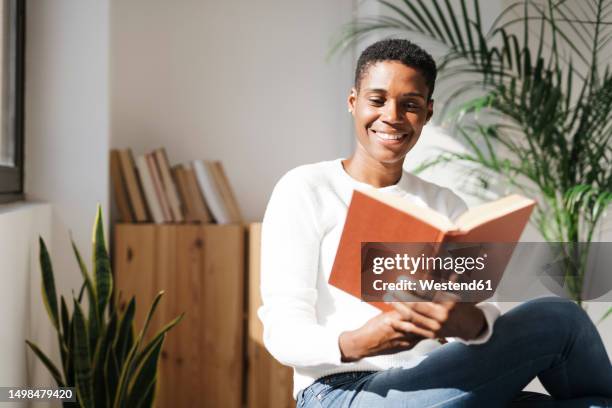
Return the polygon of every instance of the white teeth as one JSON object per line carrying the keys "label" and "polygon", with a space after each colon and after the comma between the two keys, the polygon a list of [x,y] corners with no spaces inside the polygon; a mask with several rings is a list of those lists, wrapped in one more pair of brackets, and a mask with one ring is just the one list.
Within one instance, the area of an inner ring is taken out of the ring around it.
{"label": "white teeth", "polygon": [[377,136],[384,140],[397,140],[401,139],[404,135],[405,134],[391,134],[379,132],[376,132]]}

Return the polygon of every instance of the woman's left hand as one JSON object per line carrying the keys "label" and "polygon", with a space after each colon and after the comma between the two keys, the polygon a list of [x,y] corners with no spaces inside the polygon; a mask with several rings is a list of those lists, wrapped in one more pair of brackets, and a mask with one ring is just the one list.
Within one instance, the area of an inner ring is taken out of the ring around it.
{"label": "woman's left hand", "polygon": [[[397,311],[401,314],[403,319],[425,329],[433,331],[437,337],[459,337],[465,340],[471,340],[479,336],[484,330],[487,324],[482,310],[476,307],[474,303],[466,302],[458,302],[447,300],[434,302],[428,301],[402,302],[390,302]],[[412,310],[416,310],[420,315],[413,313]],[[425,320],[421,315],[428,317]]]}

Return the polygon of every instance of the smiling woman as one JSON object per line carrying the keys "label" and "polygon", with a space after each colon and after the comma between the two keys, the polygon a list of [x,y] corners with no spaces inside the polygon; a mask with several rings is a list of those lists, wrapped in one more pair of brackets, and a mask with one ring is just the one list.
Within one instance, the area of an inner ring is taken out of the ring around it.
{"label": "smiling woman", "polygon": [[24,24],[25,4],[24,0],[0,0],[0,152],[0,203],[19,200],[23,194],[23,123],[24,65],[23,61],[24,49]]}
{"label": "smiling woman", "polygon": [[372,184],[374,174],[370,177],[361,170],[378,168],[377,173],[386,173],[391,167],[397,181],[401,173],[403,160],[407,154],[417,142],[423,127],[433,114],[433,102],[430,98],[429,88],[423,75],[416,69],[394,61],[388,61],[375,64],[368,68],[368,74],[361,78],[359,88],[353,88],[348,99],[349,109],[353,114],[358,143],[358,148],[353,157],[343,163],[347,172],[357,179],[378,187],[383,185]]}
{"label": "smiling woman", "polygon": [[[261,291],[263,304],[258,312],[264,327],[263,339],[266,347],[278,361],[294,368],[294,395],[300,407],[419,407],[430,406],[459,407],[506,406],[517,398],[524,386],[537,376],[553,397],[568,403],[560,406],[605,406],[604,398],[612,398],[612,367],[596,329],[584,312],[573,303],[559,299],[540,299],[528,302],[501,316],[496,304],[445,301],[391,302],[393,310],[381,313],[377,308],[332,286],[328,283],[353,191],[376,188],[379,192],[406,198],[418,205],[431,208],[453,220],[467,209],[465,203],[450,190],[424,180],[401,169],[407,154],[417,142],[424,126],[434,113],[432,95],[436,74],[436,64],[428,53],[408,40],[384,40],[367,47],[358,60],[354,86],[348,97],[348,107],[353,117],[357,142],[351,157],[300,166],[286,173],[275,186],[263,220],[261,240]],[[587,379],[582,373],[588,370],[592,375]]]}

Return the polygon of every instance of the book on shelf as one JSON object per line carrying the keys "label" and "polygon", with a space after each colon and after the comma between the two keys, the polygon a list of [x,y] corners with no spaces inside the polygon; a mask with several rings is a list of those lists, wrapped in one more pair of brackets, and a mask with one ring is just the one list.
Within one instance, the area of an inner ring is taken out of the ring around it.
{"label": "book on shelf", "polygon": [[145,198],[151,213],[152,218],[154,223],[164,223],[165,219],[161,204],[157,194],[155,185],[151,173],[149,164],[146,155],[141,155],[136,158],[136,163],[140,180],[141,181]]}
{"label": "book on shelf", "polygon": [[207,208],[197,183],[193,170],[182,164],[173,166],[172,171],[183,205],[186,222],[195,222],[210,223],[212,219]]}
{"label": "book on shelf", "polygon": [[231,223],[232,220],[228,210],[223,200],[223,198],[216,184],[214,177],[211,172],[209,166],[202,160],[195,160],[191,162],[198,184],[206,202],[216,223],[221,224]]}
{"label": "book on shelf", "polygon": [[137,222],[146,222],[150,220],[148,210],[139,176],[138,177],[136,166],[131,149],[122,149],[118,151],[120,164],[121,164],[121,174],[123,178],[133,213],[134,219]]}
{"label": "book on shelf", "polygon": [[160,177],[163,191],[165,195],[170,208],[171,215],[174,222],[184,222],[180,199],[173,179],[167,154],[164,148],[158,148],[151,153],[155,158],[156,163],[158,167]]}
{"label": "book on shelf", "polygon": [[152,153],[145,154],[147,163],[155,191],[157,199],[160,204],[162,211],[164,222],[173,222],[173,218],[168,199],[164,186],[163,186],[159,169],[155,155]]}
{"label": "book on shelf", "polygon": [[110,152],[110,169],[111,181],[116,204],[119,211],[120,219],[123,222],[133,222],[135,218],[134,218],[128,196],[127,188],[124,182],[125,178],[122,173],[119,155],[119,151],[113,148]]}
{"label": "book on shelf", "polygon": [[191,192],[190,192],[186,182],[185,175],[182,165],[176,165],[171,168],[172,176],[177,189],[178,196],[180,197],[181,209],[184,216],[184,221],[189,222],[197,221],[196,212],[194,205],[194,201],[191,196]]}
{"label": "book on shelf", "polygon": [[184,175],[186,185],[192,199],[196,218],[201,221],[207,223],[213,222],[213,217],[201,190],[194,170],[189,164],[182,164],[182,171]]}
{"label": "book on shelf", "polygon": [[[346,219],[329,280],[331,285],[358,298],[363,298],[364,292],[362,286],[366,272],[362,272],[362,262],[367,258],[362,252],[362,245],[369,243],[398,243],[415,244],[412,249],[424,248],[417,244],[427,244],[427,255],[435,257],[444,249],[443,244],[448,245],[493,244],[493,256],[488,257],[492,266],[486,273],[493,273],[492,279],[498,282],[510,259],[515,245],[519,240],[532,212],[535,202],[519,195],[513,195],[469,209],[454,221],[430,208],[418,205],[405,198],[384,193],[371,189],[354,191],[348,210]],[[372,301],[372,305],[382,310],[391,310],[392,306],[386,303],[382,301]]]}
{"label": "book on shelf", "polygon": [[222,199],[225,208],[231,222],[236,223],[242,222],[242,217],[240,209],[226,174],[220,161],[205,161],[205,164],[215,183],[218,192]]}

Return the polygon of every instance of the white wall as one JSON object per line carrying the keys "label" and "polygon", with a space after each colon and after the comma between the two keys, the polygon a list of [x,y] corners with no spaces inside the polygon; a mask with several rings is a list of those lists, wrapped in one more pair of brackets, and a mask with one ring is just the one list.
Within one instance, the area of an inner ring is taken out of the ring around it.
{"label": "white wall", "polygon": [[164,145],[173,163],[199,158],[223,160],[246,219],[260,220],[274,183],[284,172],[300,164],[334,158],[348,154],[352,145],[351,127],[345,101],[352,81],[351,57],[323,61],[332,37],[342,24],[351,19],[352,0],[314,0],[309,2],[268,0],[255,1],[235,0],[221,2],[149,0],[116,0],[111,2],[111,146],[116,147],[132,147],[137,154]]}
{"label": "white wall", "polygon": [[[0,386],[26,386],[30,384],[51,385],[43,370],[38,369],[38,362],[26,357],[26,347],[24,340],[29,339],[39,344],[48,344],[52,333],[45,329],[46,316],[40,294],[40,275],[37,258],[38,252],[38,237],[42,236],[48,241],[50,234],[50,206],[43,204],[20,204],[0,205],[0,279],[3,283],[0,287],[0,309],[2,313],[0,332],[0,349],[2,353],[2,364],[0,364]],[[15,404],[16,407],[23,404]]]}
{"label": "white wall", "polygon": [[[31,236],[21,238],[15,251],[0,256],[0,272],[11,271],[21,276],[30,270],[31,280],[17,283],[15,294],[22,294],[27,283],[32,297],[22,297],[23,302],[33,304],[27,315],[23,315],[21,306],[2,308],[5,316],[8,310],[17,310],[16,319],[29,322],[34,326],[30,337],[38,340],[41,347],[57,358],[57,343],[44,308],[36,306],[41,296],[38,263],[38,245],[35,239],[39,233],[44,235],[47,242],[52,244],[51,254],[54,265],[58,292],[70,297],[71,290],[78,290],[82,281],[71,249],[68,234],[70,230],[85,259],[90,259],[91,233],[97,202],[108,210],[108,171],[107,158],[109,145],[108,52],[108,0],[36,0],[27,2],[25,141],[25,187],[27,199],[44,201],[52,205],[45,208],[48,219],[45,223],[33,215],[14,218],[9,222],[0,224],[0,234],[20,237],[29,232]],[[31,353],[28,377],[32,385],[51,385],[46,370]],[[21,328],[11,333],[11,338],[4,340],[25,351],[24,337]],[[18,381],[23,371],[16,368],[11,377]],[[0,378],[1,385],[13,384],[7,377]],[[2,347],[3,354],[10,356],[13,349]],[[12,265],[10,269],[3,268],[6,261]],[[17,329],[19,325],[16,321],[11,327]],[[15,358],[23,357],[16,351]],[[0,252],[6,248],[0,245]]]}
{"label": "white wall", "polygon": [[108,210],[109,93],[108,88],[109,8],[107,0],[37,0],[27,2],[26,85],[26,170],[26,193],[28,199],[43,200],[53,204],[52,239],[54,243],[53,259],[57,265],[58,286],[63,293],[70,294],[70,289],[79,290],[81,279],[70,246],[68,233],[71,231],[86,260],[90,259],[91,233],[97,202]]}

